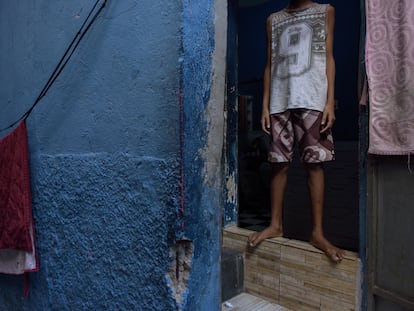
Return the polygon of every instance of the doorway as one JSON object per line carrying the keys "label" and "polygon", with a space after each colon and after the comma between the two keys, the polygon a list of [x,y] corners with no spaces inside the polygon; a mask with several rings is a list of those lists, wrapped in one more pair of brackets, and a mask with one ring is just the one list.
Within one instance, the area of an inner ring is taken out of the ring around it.
{"label": "doorway", "polygon": [[[234,209],[238,211],[236,220],[239,227],[257,231],[264,229],[270,223],[270,209],[269,190],[270,166],[267,162],[268,137],[260,131],[260,120],[263,85],[263,71],[265,66],[266,48],[265,20],[270,14],[281,9],[287,5],[288,1],[256,1],[240,0],[238,4],[229,0],[229,5],[235,6],[234,17],[235,22],[231,23],[229,12],[229,36],[235,35],[236,39],[229,38],[228,55],[233,58],[228,60],[228,80],[234,80],[232,84],[228,84],[228,104],[227,108],[228,128],[227,136],[236,131],[237,137],[228,137],[227,147],[229,163],[234,166],[231,176],[236,178],[237,198]],[[336,13],[334,51],[336,63],[336,82],[335,86],[336,110],[336,120],[333,132],[335,141],[336,161],[326,164],[325,233],[333,243],[347,250],[358,251],[359,245],[358,118],[358,79],[360,16],[359,0],[346,1],[332,0],[328,2],[335,7]],[[286,237],[299,240],[308,241],[311,228],[311,213],[305,175],[297,156],[290,167],[284,207],[284,232]],[[232,55],[231,51],[238,51]],[[233,155],[228,154],[233,150]]]}

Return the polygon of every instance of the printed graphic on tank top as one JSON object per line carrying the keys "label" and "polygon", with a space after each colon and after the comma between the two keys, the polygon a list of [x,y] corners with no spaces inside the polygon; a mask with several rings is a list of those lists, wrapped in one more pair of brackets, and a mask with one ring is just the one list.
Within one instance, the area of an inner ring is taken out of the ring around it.
{"label": "printed graphic on tank top", "polygon": [[270,15],[271,31],[271,75],[270,98],[270,114],[282,112],[291,109],[302,108],[323,111],[326,104],[327,90],[326,63],[326,22],[328,5],[315,3],[311,6],[301,10],[289,10],[285,9]]}

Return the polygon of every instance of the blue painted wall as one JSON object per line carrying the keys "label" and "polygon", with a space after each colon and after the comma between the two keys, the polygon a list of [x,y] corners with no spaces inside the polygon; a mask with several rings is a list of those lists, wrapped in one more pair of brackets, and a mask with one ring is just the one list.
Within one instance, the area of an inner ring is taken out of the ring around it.
{"label": "blue painted wall", "polygon": [[[193,273],[189,284],[190,288],[199,289],[188,294],[187,310],[209,311],[214,310],[220,310],[220,248],[222,191],[220,178],[214,175],[214,171],[220,168],[220,163],[211,166],[205,163],[218,155],[221,160],[223,132],[217,133],[222,136],[213,137],[214,143],[208,142],[210,134],[214,136],[214,125],[218,120],[209,120],[216,117],[207,111],[212,104],[218,112],[219,118],[223,118],[223,110],[224,98],[217,104],[212,94],[212,78],[214,69],[211,63],[215,46],[214,27],[214,1],[198,0],[185,0],[183,10],[183,118],[185,151],[184,152],[184,169],[185,175],[184,184],[185,194],[184,211],[185,217],[183,225],[185,236],[190,238],[194,244],[194,258]],[[224,76],[220,82],[224,86]],[[224,89],[220,95],[224,96]]]}
{"label": "blue painted wall", "polygon": [[[28,119],[28,126],[34,218],[36,227],[40,271],[31,275],[30,297],[22,298],[23,277],[0,275],[0,307],[5,310],[177,310],[177,305],[166,277],[171,264],[170,251],[177,240],[184,238],[191,240],[194,248],[188,287],[180,307],[184,310],[211,310],[219,304],[219,206],[215,185],[211,187],[203,183],[203,170],[205,158],[197,156],[206,143],[207,126],[204,111],[209,99],[211,72],[211,54],[214,47],[213,1],[125,0],[109,1],[56,82]],[[91,8],[95,1],[0,1],[0,129],[15,120],[31,105]]]}

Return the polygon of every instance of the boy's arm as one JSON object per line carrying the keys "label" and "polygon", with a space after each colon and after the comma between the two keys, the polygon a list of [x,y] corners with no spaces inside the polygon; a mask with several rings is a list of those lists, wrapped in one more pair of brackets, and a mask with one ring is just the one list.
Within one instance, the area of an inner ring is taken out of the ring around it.
{"label": "boy's arm", "polygon": [[264,72],[264,82],[263,99],[262,108],[261,123],[262,129],[266,134],[270,134],[270,110],[269,112],[270,106],[270,86],[271,64],[271,21],[269,16],[266,23],[267,43],[267,55],[266,66]]}
{"label": "boy's arm", "polygon": [[333,54],[334,29],[335,17],[335,11],[333,7],[329,4],[327,12],[327,26],[326,49],[326,71],[328,86],[327,96],[327,100],[323,115],[321,126],[321,134],[332,127],[335,120],[334,94],[335,74],[335,62]]}

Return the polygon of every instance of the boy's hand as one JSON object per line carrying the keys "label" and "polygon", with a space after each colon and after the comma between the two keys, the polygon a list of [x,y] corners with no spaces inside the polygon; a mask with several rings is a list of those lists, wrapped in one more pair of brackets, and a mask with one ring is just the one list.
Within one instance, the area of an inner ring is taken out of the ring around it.
{"label": "boy's hand", "polygon": [[321,123],[321,129],[320,133],[323,133],[332,128],[334,123],[335,119],[334,105],[331,105],[327,104],[323,112],[323,115]]}
{"label": "boy's hand", "polygon": [[271,134],[270,131],[271,126],[270,125],[270,115],[269,113],[264,111],[263,113],[262,111],[261,123],[262,129],[265,133],[269,135]]}

